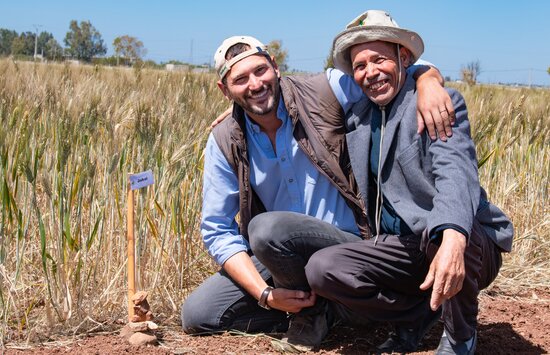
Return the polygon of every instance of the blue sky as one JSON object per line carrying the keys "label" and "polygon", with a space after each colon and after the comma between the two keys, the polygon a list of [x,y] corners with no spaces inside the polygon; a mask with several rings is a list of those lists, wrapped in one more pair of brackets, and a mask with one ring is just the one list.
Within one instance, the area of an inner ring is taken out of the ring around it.
{"label": "blue sky", "polygon": [[18,32],[39,30],[51,32],[62,45],[71,20],[88,20],[100,31],[111,55],[113,38],[127,34],[141,39],[148,52],[147,58],[159,62],[174,59],[199,64],[212,62],[213,53],[224,38],[234,35],[248,34],[256,37],[265,43],[275,39],[281,40],[289,55],[288,63],[291,69],[316,72],[321,71],[334,37],[350,21],[366,9],[381,9],[389,11],[400,26],[418,32],[424,40],[426,49],[422,58],[436,64],[445,76],[458,79],[461,66],[476,60],[480,61],[482,71],[479,81],[491,83],[502,82],[545,85],[550,86],[550,76],[546,71],[550,64],[550,0],[499,1],[467,0],[456,1],[440,0],[421,1],[375,0],[366,1],[282,0],[276,2],[259,0],[229,1],[110,0],[80,1],[50,0],[3,0],[0,6],[0,27],[14,30]]}

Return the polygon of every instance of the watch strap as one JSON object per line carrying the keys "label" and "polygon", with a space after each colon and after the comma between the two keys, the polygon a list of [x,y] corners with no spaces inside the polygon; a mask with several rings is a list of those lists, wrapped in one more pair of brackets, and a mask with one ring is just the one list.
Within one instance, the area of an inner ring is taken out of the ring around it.
{"label": "watch strap", "polygon": [[258,302],[258,305],[263,308],[269,310],[272,308],[267,304],[267,300],[269,295],[274,288],[270,286],[267,286],[263,291]]}

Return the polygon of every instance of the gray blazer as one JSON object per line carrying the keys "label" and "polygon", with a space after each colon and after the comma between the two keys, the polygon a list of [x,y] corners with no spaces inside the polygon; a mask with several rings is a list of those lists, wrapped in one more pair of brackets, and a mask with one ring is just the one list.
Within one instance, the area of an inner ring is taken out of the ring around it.
{"label": "gray blazer", "polygon": [[[513,227],[507,216],[497,207],[486,201],[486,193],[479,185],[475,147],[470,135],[470,129],[465,102],[460,93],[452,89],[447,89],[451,97],[456,113],[456,122],[453,128],[453,135],[445,142],[438,140],[432,142],[427,133],[417,134],[416,106],[417,99],[414,79],[409,75],[402,89],[394,101],[391,112],[386,112],[386,125],[382,149],[381,168],[381,181],[384,197],[415,234],[430,233],[438,226],[445,224],[455,224],[467,231],[469,236],[472,230],[475,218],[483,227],[489,237],[504,251],[511,251]],[[374,106],[369,100],[365,99],[354,105],[346,120],[346,125],[349,132],[346,137],[353,170],[362,196],[367,206],[369,183],[369,152],[371,132],[370,122]]]}

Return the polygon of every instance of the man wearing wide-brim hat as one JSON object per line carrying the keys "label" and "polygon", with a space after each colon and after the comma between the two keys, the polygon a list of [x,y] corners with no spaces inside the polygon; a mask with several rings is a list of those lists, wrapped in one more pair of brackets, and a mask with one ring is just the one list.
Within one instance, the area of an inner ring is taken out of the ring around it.
{"label": "man wearing wide-brim hat", "polygon": [[487,201],[486,193],[479,185],[475,148],[471,137],[465,101],[457,91],[448,88],[456,115],[452,138],[447,141],[433,141],[424,133],[419,134],[414,118],[417,100],[415,82],[404,70],[420,56],[424,48],[422,38],[415,32],[400,28],[387,12],[370,10],[357,17],[334,40],[332,54],[335,67],[353,76],[369,99],[357,104],[346,123],[350,132],[346,138],[352,166],[361,194],[368,206],[369,223],[376,236],[372,239],[329,247],[315,253],[308,262],[306,273],[312,289],[319,295],[342,304],[357,314],[374,321],[390,321],[395,327],[389,339],[378,347],[379,352],[411,352],[416,350],[423,336],[440,317],[444,323],[444,331],[436,354],[473,354],[476,348],[477,332],[478,293],[495,279],[502,263],[501,252],[510,252],[514,232],[511,222],[501,210]]}

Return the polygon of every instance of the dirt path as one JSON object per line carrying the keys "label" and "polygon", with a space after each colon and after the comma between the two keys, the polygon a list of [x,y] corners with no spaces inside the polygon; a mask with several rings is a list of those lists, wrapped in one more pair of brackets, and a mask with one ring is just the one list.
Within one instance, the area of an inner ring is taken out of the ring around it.
{"label": "dirt path", "polygon": [[[478,354],[550,354],[550,290],[535,290],[520,296],[485,294],[480,297]],[[81,355],[96,354],[202,354],[277,354],[270,345],[271,338],[261,335],[234,335],[226,334],[204,337],[191,337],[184,334],[174,326],[161,326],[159,334],[160,346],[133,348],[115,333],[95,335],[80,339],[59,340],[47,346],[35,346],[25,349],[15,349],[16,344],[7,344],[3,354],[77,354]],[[320,349],[316,354],[369,354],[374,352],[375,346],[384,340],[388,330],[387,325],[379,325],[358,329],[353,329],[346,327],[337,327],[332,330]],[[443,325],[438,324],[425,338],[418,354],[431,354],[437,346]]]}

